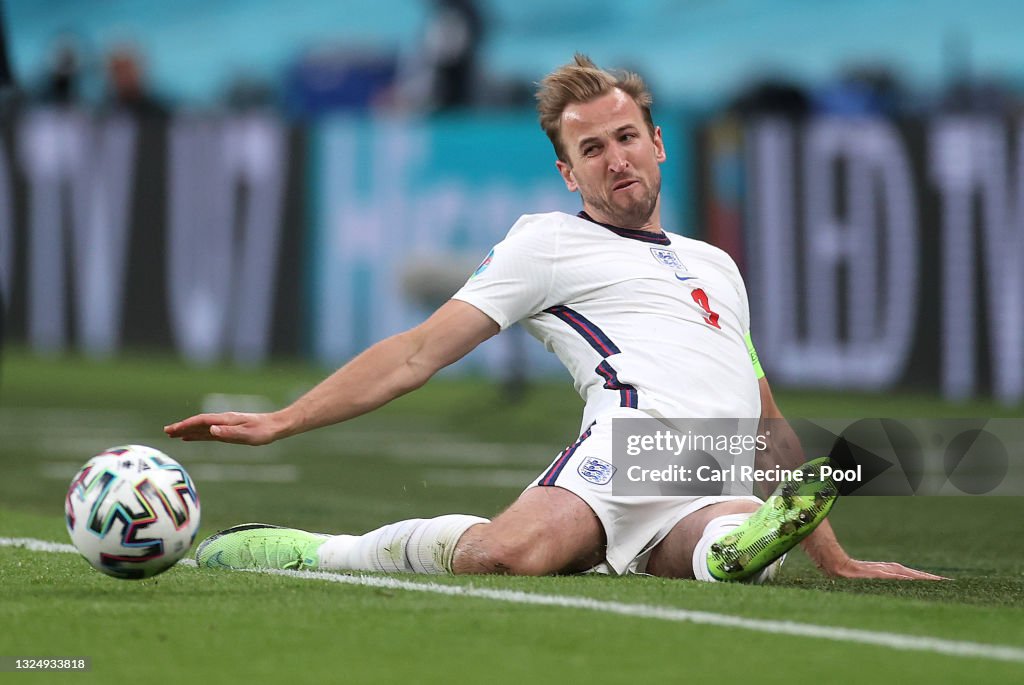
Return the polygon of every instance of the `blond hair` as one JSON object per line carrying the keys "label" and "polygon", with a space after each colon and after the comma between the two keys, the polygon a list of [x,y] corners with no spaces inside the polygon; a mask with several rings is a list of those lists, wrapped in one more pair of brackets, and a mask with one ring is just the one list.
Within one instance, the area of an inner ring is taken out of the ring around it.
{"label": "blond hair", "polygon": [[655,129],[651,112],[652,97],[644,81],[638,74],[626,71],[610,72],[600,68],[585,54],[575,53],[573,62],[557,69],[548,75],[540,82],[536,95],[540,124],[551,142],[559,160],[568,163],[568,158],[561,139],[561,116],[567,106],[586,103],[618,89],[631,97],[641,109],[645,121],[652,137]]}

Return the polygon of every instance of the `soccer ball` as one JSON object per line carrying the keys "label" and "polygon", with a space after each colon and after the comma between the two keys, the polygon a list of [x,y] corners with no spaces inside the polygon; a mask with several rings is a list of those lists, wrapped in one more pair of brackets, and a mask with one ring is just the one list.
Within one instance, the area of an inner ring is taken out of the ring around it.
{"label": "soccer ball", "polygon": [[200,504],[196,489],[189,475],[179,463],[158,450],[140,445],[127,445],[108,449],[89,460],[72,480],[65,501],[66,525],[74,546],[90,564],[103,573],[122,579],[142,579],[154,576],[168,569],[187,553],[198,530],[200,518]]}

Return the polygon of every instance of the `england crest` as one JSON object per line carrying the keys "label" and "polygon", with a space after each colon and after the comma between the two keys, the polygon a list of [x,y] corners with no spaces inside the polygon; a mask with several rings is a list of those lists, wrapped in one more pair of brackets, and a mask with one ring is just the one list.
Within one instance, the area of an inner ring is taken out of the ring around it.
{"label": "england crest", "polygon": [[679,270],[685,270],[685,267],[674,251],[669,249],[651,247],[651,252],[657,261],[671,268]]}
{"label": "england crest", "polygon": [[578,468],[578,472],[582,478],[592,483],[599,485],[604,485],[611,481],[612,477],[616,471],[616,467],[610,463],[598,458],[592,457],[584,459]]}

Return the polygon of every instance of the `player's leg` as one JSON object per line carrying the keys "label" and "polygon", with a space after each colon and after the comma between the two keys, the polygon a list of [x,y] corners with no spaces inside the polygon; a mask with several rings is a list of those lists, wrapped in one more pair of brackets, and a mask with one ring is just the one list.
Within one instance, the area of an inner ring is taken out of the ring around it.
{"label": "player's leg", "polygon": [[758,509],[758,505],[747,499],[736,499],[709,505],[690,514],[675,524],[667,536],[654,547],[646,564],[645,572],[660,577],[690,579],[695,578],[694,569],[694,553],[710,524],[717,522],[711,532],[717,527],[718,519],[736,520],[737,517],[747,517]]}
{"label": "player's leg", "polygon": [[578,496],[561,488],[530,488],[491,522],[475,516],[450,515],[429,519],[415,519],[388,525],[361,536],[334,536],[322,541],[317,550],[317,567],[326,570],[364,570],[434,574],[459,573],[543,575],[584,570],[596,564],[603,554],[603,529],[593,512]]}
{"label": "player's leg", "polygon": [[196,561],[201,567],[243,569],[332,570],[404,572],[435,574],[450,573],[452,560],[457,542],[469,528],[488,521],[482,517],[454,514],[425,519],[410,519],[386,525],[362,535],[330,535],[258,523],[243,524],[220,532],[203,541],[196,550]]}
{"label": "player's leg", "polygon": [[429,573],[504,573],[522,575],[542,575],[583,570],[599,562],[604,550],[603,530],[590,508],[577,496],[558,488],[531,488],[492,522],[479,517],[456,514],[395,522],[360,536],[348,535],[331,536],[264,524],[245,524],[220,532],[199,545],[195,557],[200,566],[240,569],[302,569]]}
{"label": "player's leg", "polygon": [[[195,555],[199,566],[244,569],[308,569],[432,573],[499,573],[523,575],[542,575],[582,571],[600,563],[605,551],[605,531],[595,511],[581,496],[555,481],[572,464],[571,458],[592,433],[589,429],[574,443],[561,452],[548,470],[493,522],[479,517],[456,514],[427,519],[413,519],[390,524],[365,534],[331,536],[261,524],[247,524],[219,532],[199,545]],[[603,450],[610,450],[610,435],[589,440],[588,446],[600,441]]]}
{"label": "player's leg", "polygon": [[836,499],[837,490],[831,479],[821,477],[821,467],[829,462],[827,457],[810,461],[801,467],[799,478],[784,483],[756,510],[746,501],[726,502],[706,507],[682,519],[652,552],[647,565],[647,573],[669,577],[693,577],[704,581],[749,580],[760,582],[775,574],[773,564],[814,530],[827,515]]}
{"label": "player's leg", "polygon": [[518,575],[544,575],[581,572],[593,567],[603,559],[605,548],[604,530],[593,510],[577,495],[560,487],[535,487],[527,490],[506,510],[491,522],[470,528],[459,542],[455,552],[453,567],[454,573],[500,573]]}

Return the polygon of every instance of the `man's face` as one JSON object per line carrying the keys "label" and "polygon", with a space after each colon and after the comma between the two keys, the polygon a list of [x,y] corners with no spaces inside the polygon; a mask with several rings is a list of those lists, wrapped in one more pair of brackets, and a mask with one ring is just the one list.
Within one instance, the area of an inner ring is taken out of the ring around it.
{"label": "man's face", "polygon": [[561,119],[561,140],[569,163],[559,160],[556,164],[569,190],[580,192],[585,209],[595,220],[624,228],[657,228],[661,180],[659,164],[666,159],[660,128],[656,128],[652,137],[638,105],[624,91],[616,90],[587,103],[570,105],[563,111]]}

